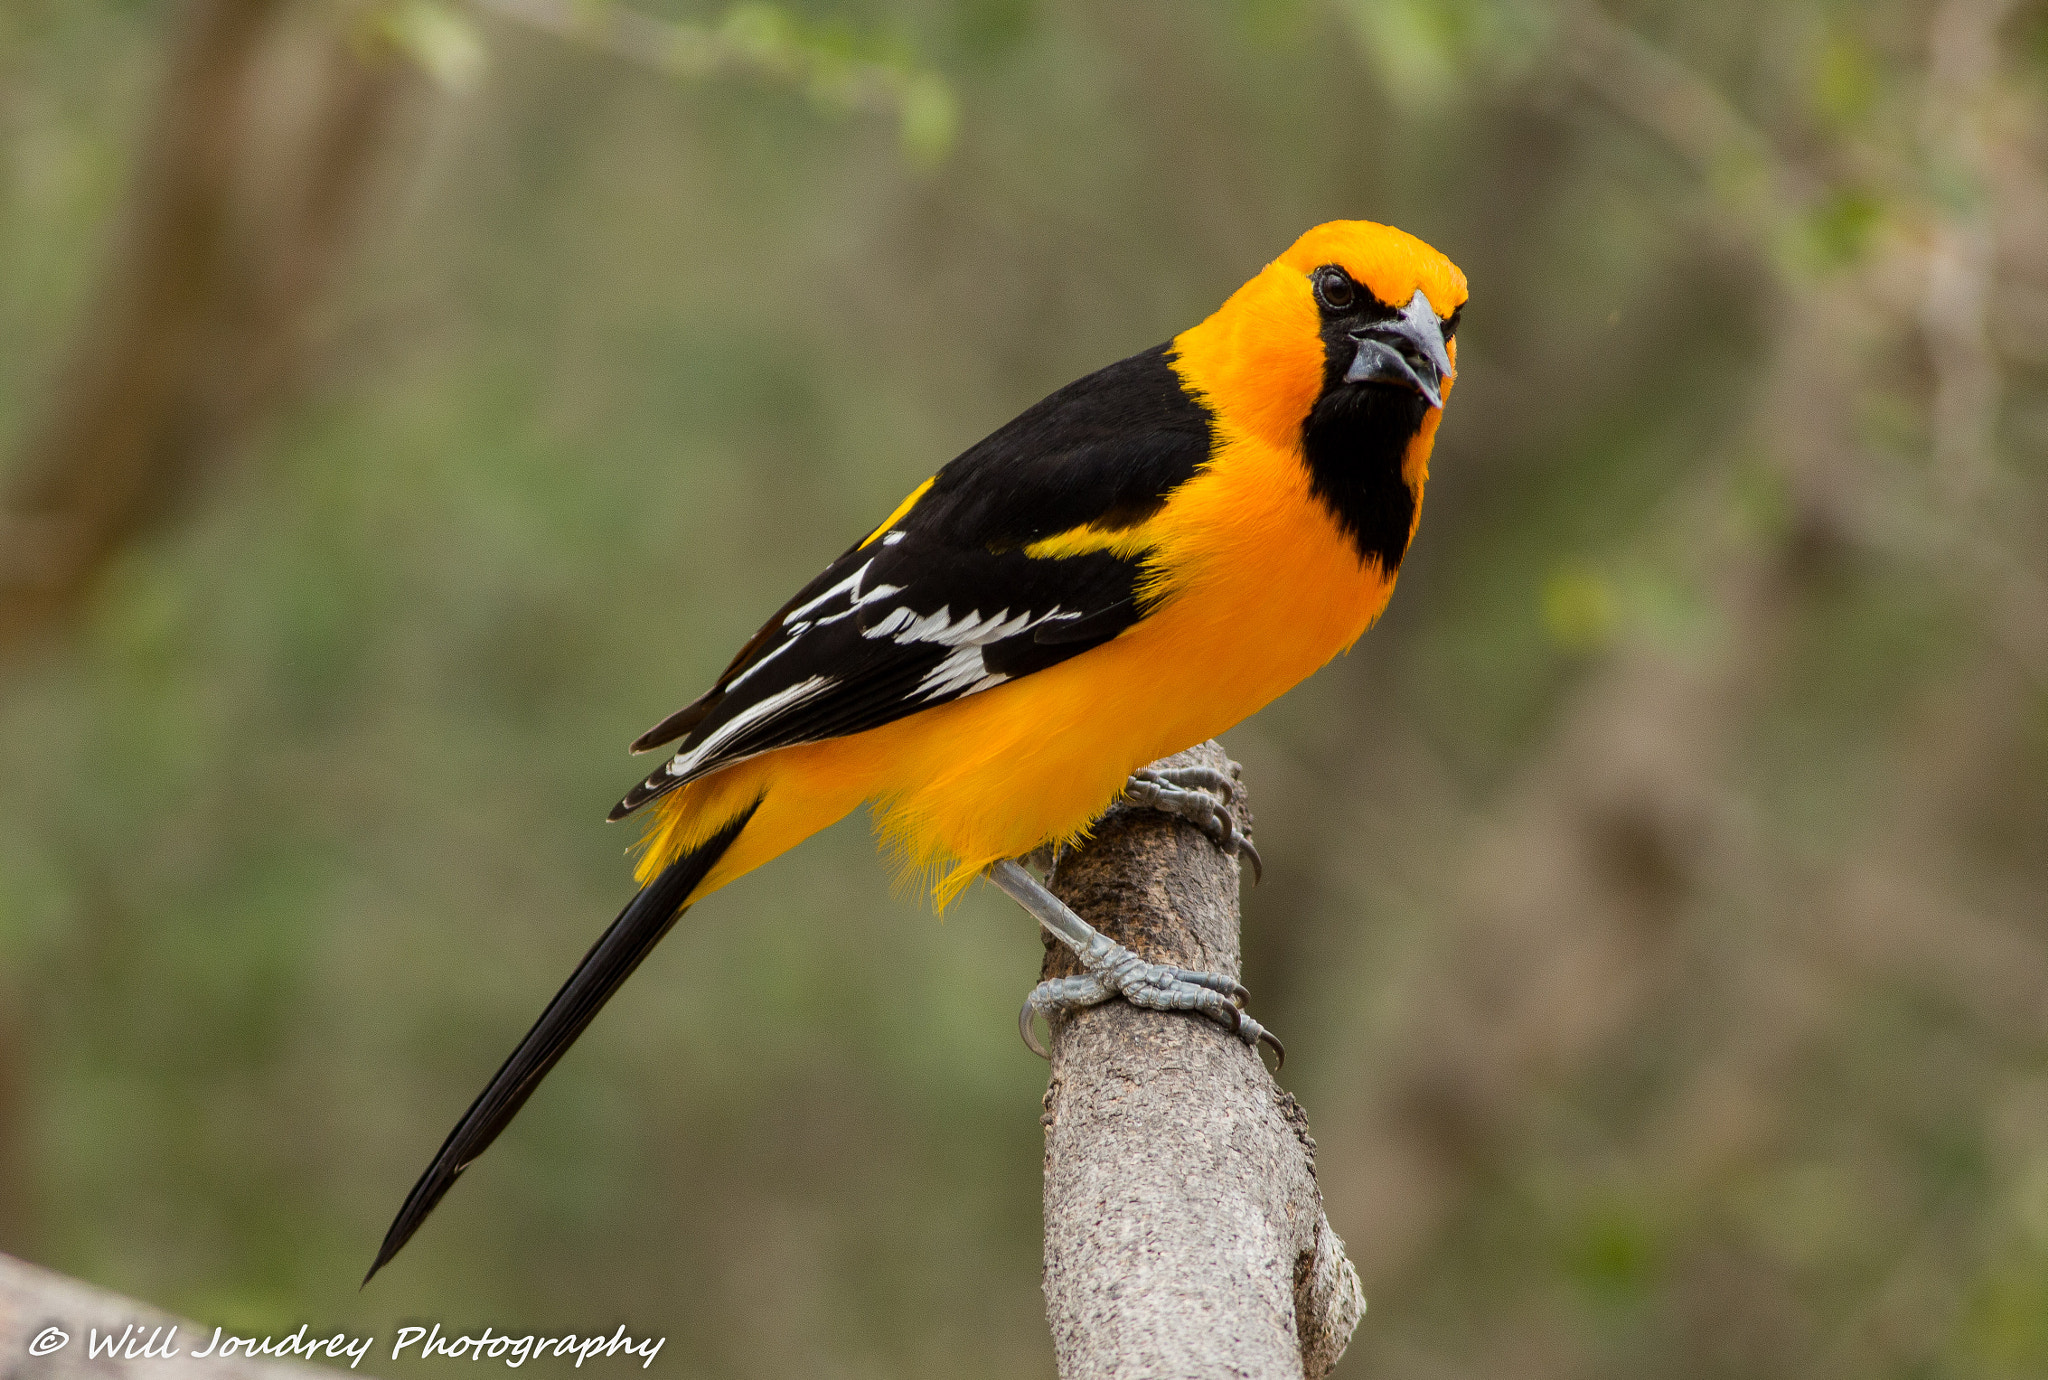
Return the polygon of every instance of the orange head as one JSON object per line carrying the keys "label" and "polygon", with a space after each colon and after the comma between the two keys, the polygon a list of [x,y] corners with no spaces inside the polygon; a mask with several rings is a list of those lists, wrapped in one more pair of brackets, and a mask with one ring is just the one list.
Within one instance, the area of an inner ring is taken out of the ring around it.
{"label": "orange head", "polygon": [[1455,327],[1468,293],[1464,274],[1437,250],[1398,229],[1365,221],[1338,221],[1315,227],[1230,297],[1215,314],[1174,341],[1181,376],[1213,413],[1222,430],[1248,435],[1302,459],[1313,491],[1357,544],[1361,560],[1374,560],[1391,573],[1412,531],[1435,427],[1456,372]]}
{"label": "orange head", "polygon": [[[1437,322],[1444,362],[1432,406],[1439,406],[1455,372],[1454,320],[1469,294],[1464,274],[1442,254],[1402,230],[1366,221],[1336,221],[1313,228],[1230,297],[1214,315],[1179,338],[1177,346],[1218,415],[1282,447],[1297,445],[1311,409],[1332,383],[1341,383],[1359,357],[1353,336],[1382,324],[1396,332],[1420,293]],[[1388,341],[1395,353],[1427,354],[1430,344],[1410,337]]]}

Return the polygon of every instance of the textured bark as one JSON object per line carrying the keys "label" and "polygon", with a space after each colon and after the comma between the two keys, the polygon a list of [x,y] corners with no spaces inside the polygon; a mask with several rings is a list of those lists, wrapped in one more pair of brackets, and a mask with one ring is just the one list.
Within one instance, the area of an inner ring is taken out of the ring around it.
{"label": "textured bark", "polygon": [[[315,1380],[338,1373],[327,1368],[265,1360],[196,1358],[190,1352],[208,1347],[214,1329],[201,1329],[157,1309],[0,1254],[0,1380],[216,1380]],[[182,1354],[129,1360],[88,1354],[95,1330],[100,1339],[122,1337],[126,1328],[137,1353],[155,1334],[160,1354],[174,1349]],[[31,1347],[51,1327],[60,1330],[68,1340],[52,1351],[48,1340]]]}
{"label": "textured bark", "polygon": [[[1045,1099],[1045,1289],[1060,1375],[1066,1380],[1100,1377],[1319,1377],[1335,1366],[1366,1306],[1360,1283],[1323,1211],[1305,1114],[1250,1048],[1207,1020],[1147,1012],[1114,1001],[1060,1022],[1052,1046],[1052,1075]],[[1061,852],[1050,888],[1098,929],[1156,962],[1239,975],[1238,866],[1192,826],[1154,812],[1118,807],[1083,848]],[[1211,741],[1154,765],[1228,765],[1221,747]],[[1065,948],[1048,948],[1047,977],[1077,972]]]}

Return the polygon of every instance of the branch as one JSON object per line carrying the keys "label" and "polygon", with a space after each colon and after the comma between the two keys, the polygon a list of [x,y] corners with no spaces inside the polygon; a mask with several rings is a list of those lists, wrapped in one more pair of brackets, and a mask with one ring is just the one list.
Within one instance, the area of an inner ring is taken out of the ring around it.
{"label": "branch", "polygon": [[1986,113],[1995,95],[1999,64],[1998,33],[2013,8],[2013,0],[1946,0],[1929,27],[1930,64],[1922,113],[1923,138],[1953,180],[1970,193],[1932,202],[1935,213],[1920,318],[1935,384],[1930,430],[1935,468],[1952,499],[1964,505],[1980,500],[1992,476],[2002,380],[1989,329],[1989,308],[1997,290]]}
{"label": "branch", "polygon": [[[329,1368],[245,1358],[196,1357],[191,1352],[208,1349],[214,1330],[195,1326],[160,1310],[4,1255],[0,1255],[0,1370],[10,1376],[33,1376],[37,1380],[318,1380],[323,1373],[339,1374]],[[100,1341],[123,1338],[125,1328],[137,1357],[89,1355],[95,1330]],[[61,1330],[66,1340],[52,1351],[50,1328]],[[139,1354],[155,1333],[156,1354],[146,1359]]]}
{"label": "branch", "polygon": [[[1052,1076],[1045,1098],[1045,1290],[1061,1380],[1116,1376],[1319,1377],[1335,1366],[1366,1307],[1361,1285],[1324,1213],[1305,1114],[1249,1048],[1203,1019],[1144,1012],[1115,1001],[1060,1022],[1052,1048]],[[1119,807],[1106,816],[1088,845],[1060,854],[1050,888],[1100,931],[1155,961],[1235,975],[1240,970],[1238,868],[1193,827],[1154,812]],[[1212,741],[1154,765],[1231,765]],[[1045,977],[1078,972],[1064,948],[1049,948]]]}
{"label": "branch", "polygon": [[717,25],[662,19],[607,0],[470,0],[471,7],[496,19],[590,46],[615,58],[683,78],[700,78],[731,71],[748,71],[799,85],[818,104],[896,117],[905,149],[921,161],[935,162],[949,150],[955,132],[956,114],[950,85],[938,75],[907,64],[856,55],[839,33],[808,27],[771,4],[736,4]]}

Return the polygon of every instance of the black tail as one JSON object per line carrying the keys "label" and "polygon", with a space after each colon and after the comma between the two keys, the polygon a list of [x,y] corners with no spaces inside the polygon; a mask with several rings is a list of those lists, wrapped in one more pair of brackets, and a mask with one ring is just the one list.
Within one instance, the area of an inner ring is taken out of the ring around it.
{"label": "black tail", "polygon": [[682,914],[685,900],[740,834],[758,807],[758,801],[703,845],[670,864],[629,902],[546,1008],[543,1014],[455,1126],[400,1208],[365,1279],[365,1284],[401,1250],[459,1176],[498,1137],[542,1079]]}

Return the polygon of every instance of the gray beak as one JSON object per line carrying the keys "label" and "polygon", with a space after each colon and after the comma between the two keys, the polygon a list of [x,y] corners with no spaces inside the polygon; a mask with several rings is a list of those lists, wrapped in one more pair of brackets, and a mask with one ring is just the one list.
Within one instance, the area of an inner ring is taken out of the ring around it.
{"label": "gray beak", "polygon": [[1400,317],[1355,330],[1349,334],[1359,349],[1343,380],[1347,383],[1372,382],[1411,387],[1433,407],[1442,407],[1441,382],[1453,374],[1439,319],[1424,293],[1418,289]]}

